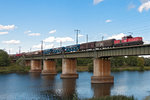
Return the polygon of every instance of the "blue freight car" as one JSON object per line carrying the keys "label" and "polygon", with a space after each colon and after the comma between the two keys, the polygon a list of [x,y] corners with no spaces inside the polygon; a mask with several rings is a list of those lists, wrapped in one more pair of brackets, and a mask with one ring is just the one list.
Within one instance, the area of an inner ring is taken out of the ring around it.
{"label": "blue freight car", "polygon": [[76,44],[78,45],[73,45],[65,47],[65,52],[72,52],[79,51],[80,47],[80,44]]}
{"label": "blue freight car", "polygon": [[56,54],[63,53],[65,49],[65,47],[61,47],[52,49],[53,50],[52,53]]}
{"label": "blue freight car", "polygon": [[46,55],[51,54],[53,50],[51,49],[45,49],[47,50],[43,50],[43,54]]}

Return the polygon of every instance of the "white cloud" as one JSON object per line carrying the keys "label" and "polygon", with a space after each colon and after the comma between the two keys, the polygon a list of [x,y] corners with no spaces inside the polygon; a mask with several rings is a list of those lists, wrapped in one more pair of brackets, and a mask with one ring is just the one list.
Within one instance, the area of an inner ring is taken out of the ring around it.
{"label": "white cloud", "polygon": [[113,21],[109,19],[104,22],[109,23]]}
{"label": "white cloud", "polygon": [[49,37],[43,40],[45,42],[54,42],[55,41],[55,37]]}
{"label": "white cloud", "polygon": [[103,1],[104,0],[93,0],[93,4],[95,5]]}
{"label": "white cloud", "polygon": [[78,37],[83,37],[85,35],[79,34],[78,33]]}
{"label": "white cloud", "polygon": [[117,34],[110,37],[107,38],[109,39],[123,39],[121,38],[127,35],[123,33],[119,33],[121,34]]}
{"label": "white cloud", "polygon": [[[54,46],[54,44],[43,44],[43,49],[47,49],[55,47]],[[33,45],[32,48],[37,49],[41,49],[41,44],[36,44],[38,45]]]}
{"label": "white cloud", "polygon": [[57,37],[59,38],[55,38],[56,42],[61,42],[59,41],[64,42],[70,42],[75,41],[70,37]]}
{"label": "white cloud", "polygon": [[0,32],[0,35],[4,35],[9,33],[8,32]]}
{"label": "white cloud", "polygon": [[142,4],[143,3],[148,2],[150,0],[140,0]]}
{"label": "white cloud", "polygon": [[50,44],[48,45],[44,45],[44,49],[47,49],[55,47],[54,46],[54,44]]}
{"label": "white cloud", "polygon": [[131,2],[128,6],[128,8],[129,10],[134,8],[137,7],[133,4]]}
{"label": "white cloud", "polygon": [[26,34],[31,32],[31,30],[28,30],[24,32]]}
{"label": "white cloud", "polygon": [[52,30],[48,33],[52,34],[56,32],[56,30]]}
{"label": "white cloud", "polygon": [[0,30],[10,30],[15,29],[16,26],[14,25],[9,25],[3,26],[5,25],[0,25]]}
{"label": "white cloud", "polygon": [[150,41],[148,41],[144,40],[144,44],[150,44]]}
{"label": "white cloud", "polygon": [[148,11],[150,8],[150,1],[149,1],[142,3],[142,4],[138,9],[138,10],[140,13],[144,10]]}
{"label": "white cloud", "polygon": [[37,44],[39,45],[33,45],[32,48],[36,48],[40,49],[41,48],[41,44]]}
{"label": "white cloud", "polygon": [[2,41],[2,43],[7,44],[20,44],[20,41],[18,40],[10,40],[8,41]]}
{"label": "white cloud", "polygon": [[47,42],[61,42],[59,41],[64,42],[68,42],[75,41],[70,37],[55,37],[57,38],[53,37],[49,37],[45,39],[42,41]]}
{"label": "white cloud", "polygon": [[38,33],[31,33],[27,35],[31,36],[40,36],[42,34]]}

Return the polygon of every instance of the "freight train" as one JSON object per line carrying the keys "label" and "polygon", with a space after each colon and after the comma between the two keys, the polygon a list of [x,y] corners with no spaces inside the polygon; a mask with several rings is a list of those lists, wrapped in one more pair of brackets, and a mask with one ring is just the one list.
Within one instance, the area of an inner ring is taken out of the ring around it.
{"label": "freight train", "polygon": [[87,50],[102,49],[107,48],[118,47],[125,46],[138,45],[142,45],[144,43],[142,37],[133,37],[130,35],[128,36],[126,36],[122,37],[122,40],[111,39],[102,41],[91,42],[85,43],[74,45],[63,47],[56,48],[43,50],[43,54],[45,55],[54,54],[58,54],[66,52],[66,53],[69,52],[85,51]]}
{"label": "freight train", "polygon": [[142,45],[144,43],[142,37],[133,37],[130,35],[128,36],[126,36],[122,37],[122,40],[110,39],[108,40],[98,41],[85,43],[74,45],[63,47],[48,49],[41,51],[42,50],[38,51],[30,52],[31,53],[16,54],[16,56],[19,55],[17,56],[22,56],[22,55],[26,56],[30,56],[33,55],[31,56],[39,55],[43,55],[41,54],[48,55],[55,54],[68,53],[80,51],[84,51],[101,49],[109,48],[118,47],[126,46],[137,45]]}

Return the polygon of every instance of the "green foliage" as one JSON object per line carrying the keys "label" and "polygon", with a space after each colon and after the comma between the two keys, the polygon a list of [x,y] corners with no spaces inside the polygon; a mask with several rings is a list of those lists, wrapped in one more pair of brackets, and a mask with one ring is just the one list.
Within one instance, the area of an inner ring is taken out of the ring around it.
{"label": "green foliage", "polygon": [[90,100],[137,100],[132,96],[129,97],[120,95],[118,96],[108,96],[97,98],[87,99]]}
{"label": "green foliage", "polygon": [[89,72],[93,72],[93,63],[91,62],[89,63],[88,64],[88,70]]}
{"label": "green foliage", "polygon": [[10,59],[8,54],[6,54],[8,53],[2,50],[0,50],[0,66],[8,66],[10,63]]}
{"label": "green foliage", "polygon": [[56,65],[57,67],[61,67],[62,65],[62,59],[56,59]]}
{"label": "green foliage", "polygon": [[0,73],[22,73],[29,72],[30,68],[28,65],[28,67],[26,66],[21,66],[17,64],[11,64],[10,66],[4,67],[0,67]]}
{"label": "green foliage", "polygon": [[90,58],[77,58],[77,65],[80,66],[88,66],[88,64],[93,62],[94,61]]}
{"label": "green foliage", "polygon": [[123,66],[125,62],[125,58],[123,57],[112,57],[111,60],[111,66],[114,67],[119,67]]}
{"label": "green foliage", "polygon": [[77,98],[79,98],[77,94],[75,94],[77,93],[73,94],[73,99],[71,100],[80,100]]}
{"label": "green foliage", "polygon": [[150,66],[150,58],[144,58],[144,63],[145,61],[144,66]]}
{"label": "green foliage", "polygon": [[138,58],[137,59],[138,63],[137,64],[140,68],[141,71],[144,71],[144,65],[145,61],[144,63],[144,58],[140,57]]}
{"label": "green foliage", "polygon": [[107,96],[96,98],[84,99],[80,99],[76,96],[73,97],[73,100],[138,100],[136,99],[132,96],[127,96],[119,95],[117,96]]}
{"label": "green foliage", "polygon": [[129,56],[125,59],[127,60],[125,61],[128,66],[137,66],[138,61],[137,60],[138,57],[136,56]]}

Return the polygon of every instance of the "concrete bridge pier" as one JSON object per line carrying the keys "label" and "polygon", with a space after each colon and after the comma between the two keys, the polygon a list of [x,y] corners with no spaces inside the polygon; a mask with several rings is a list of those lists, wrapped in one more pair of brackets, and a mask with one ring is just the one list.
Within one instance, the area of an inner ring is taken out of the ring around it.
{"label": "concrete bridge pier", "polygon": [[61,78],[78,78],[78,75],[76,71],[77,61],[75,58],[70,58],[68,59],[62,59],[62,71]]}
{"label": "concrete bridge pier", "polygon": [[28,72],[41,72],[42,61],[40,60],[31,60],[31,70]]}
{"label": "concrete bridge pier", "polygon": [[110,60],[107,58],[95,58],[93,62],[94,64],[94,69],[93,76],[91,78],[91,83],[113,83],[114,81],[114,77],[110,75],[111,73],[111,67]]}
{"label": "concrete bridge pier", "polygon": [[25,62],[25,66],[31,66],[31,60],[26,60]]}
{"label": "concrete bridge pier", "polygon": [[42,75],[47,75],[52,74],[53,75],[57,74],[56,69],[56,64],[55,60],[44,60],[44,64],[42,72]]}

